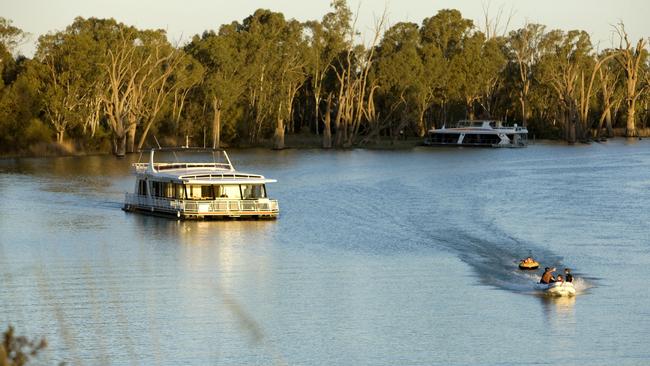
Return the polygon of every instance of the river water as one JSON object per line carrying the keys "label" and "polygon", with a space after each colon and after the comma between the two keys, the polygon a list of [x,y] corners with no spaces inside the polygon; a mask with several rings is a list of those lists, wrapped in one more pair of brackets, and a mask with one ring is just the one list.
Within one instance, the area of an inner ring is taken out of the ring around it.
{"label": "river water", "polygon": [[[129,166],[138,156],[120,160],[107,156],[0,160],[0,326],[14,325],[19,334],[46,338],[50,346],[38,357],[39,363],[188,365],[417,365],[486,364],[640,365],[650,363],[650,232],[650,142],[613,140],[606,143],[574,146],[536,144],[524,149],[417,148],[405,151],[235,150],[229,152],[236,168],[278,179],[267,191],[280,202],[281,214],[277,221],[186,222],[122,212],[123,193],[134,189]],[[548,299],[533,289],[538,275],[517,270],[516,260],[531,254],[544,265],[573,268],[579,293],[575,298]]]}

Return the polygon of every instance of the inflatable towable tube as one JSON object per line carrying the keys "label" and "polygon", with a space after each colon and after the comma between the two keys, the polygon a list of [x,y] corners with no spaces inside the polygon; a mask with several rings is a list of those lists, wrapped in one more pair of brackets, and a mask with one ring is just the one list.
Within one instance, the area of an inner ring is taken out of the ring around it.
{"label": "inflatable towable tube", "polygon": [[522,260],[519,264],[519,268],[523,270],[534,270],[539,268],[540,264],[536,261],[532,260],[534,261],[527,262],[524,260]]}

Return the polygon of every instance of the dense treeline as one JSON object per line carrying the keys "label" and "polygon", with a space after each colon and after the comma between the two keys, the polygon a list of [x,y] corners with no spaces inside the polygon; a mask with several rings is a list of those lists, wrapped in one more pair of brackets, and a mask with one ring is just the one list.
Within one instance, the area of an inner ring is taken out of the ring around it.
{"label": "dense treeline", "polygon": [[467,118],[495,118],[526,125],[536,137],[559,138],[571,143],[603,134],[637,136],[650,119],[650,68],[645,40],[631,43],[622,24],[615,28],[620,42],[615,48],[598,50],[584,31],[549,30],[535,23],[499,36],[492,26],[482,30],[456,10],[442,10],[418,24],[403,21],[385,29],[384,19],[378,20],[373,38],[361,44],[354,17],[344,0],[332,0],[331,9],[320,21],[299,22],[262,8],[242,21],[223,25],[216,31],[207,31],[181,46],[171,44],[162,30],[140,30],[111,19],[78,18],[64,30],[41,36],[33,59],[11,56],[25,34],[0,17],[0,146],[3,151],[21,152],[36,146],[54,146],[91,151],[110,151],[119,155],[156,144],[155,139],[167,145],[222,146],[226,144],[255,145],[271,142],[276,149],[284,147],[285,134],[317,135],[323,147],[345,147],[375,143],[380,139],[395,139],[402,134],[422,137],[427,129]]}

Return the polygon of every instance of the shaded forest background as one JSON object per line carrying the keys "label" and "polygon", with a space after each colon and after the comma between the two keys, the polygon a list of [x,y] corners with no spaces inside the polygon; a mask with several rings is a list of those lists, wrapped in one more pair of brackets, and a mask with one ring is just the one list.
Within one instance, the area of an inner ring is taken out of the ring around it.
{"label": "shaded forest background", "polygon": [[650,67],[646,39],[630,40],[622,23],[612,27],[617,44],[600,50],[583,30],[550,30],[540,24],[527,24],[520,29],[506,31],[508,21],[500,13],[491,19],[486,11],[484,27],[480,28],[456,10],[443,10],[419,23],[400,22],[388,27],[385,16],[378,18],[371,39],[361,39],[354,15],[344,0],[334,0],[322,19],[302,23],[270,10],[260,9],[248,17],[194,37],[185,45],[172,44],[163,30],[140,30],[112,19],[77,18],[66,29],[40,36],[33,59],[14,54],[27,35],[3,17],[0,23],[0,152],[22,154],[92,152],[110,152],[120,155],[159,143],[168,146],[260,146],[285,147],[285,137],[303,138],[323,148],[371,145],[405,136],[422,137],[429,128],[449,125],[460,119],[492,118],[527,126],[532,136],[564,140],[570,143],[603,136],[648,136],[650,92]]}

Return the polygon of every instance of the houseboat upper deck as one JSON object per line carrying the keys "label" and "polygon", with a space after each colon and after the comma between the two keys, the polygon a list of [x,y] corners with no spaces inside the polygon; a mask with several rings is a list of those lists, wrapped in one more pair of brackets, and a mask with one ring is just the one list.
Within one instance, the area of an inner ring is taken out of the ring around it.
{"label": "houseboat upper deck", "polygon": [[[180,148],[176,149],[152,149],[147,151],[149,161],[132,164],[136,180],[134,193],[126,193],[124,210],[159,215],[173,216],[184,219],[229,218],[249,217],[254,218],[276,218],[279,213],[278,201],[267,198],[266,184],[277,181],[260,175],[236,171],[226,151],[218,149]],[[155,161],[160,156],[167,157],[170,161]]]}

